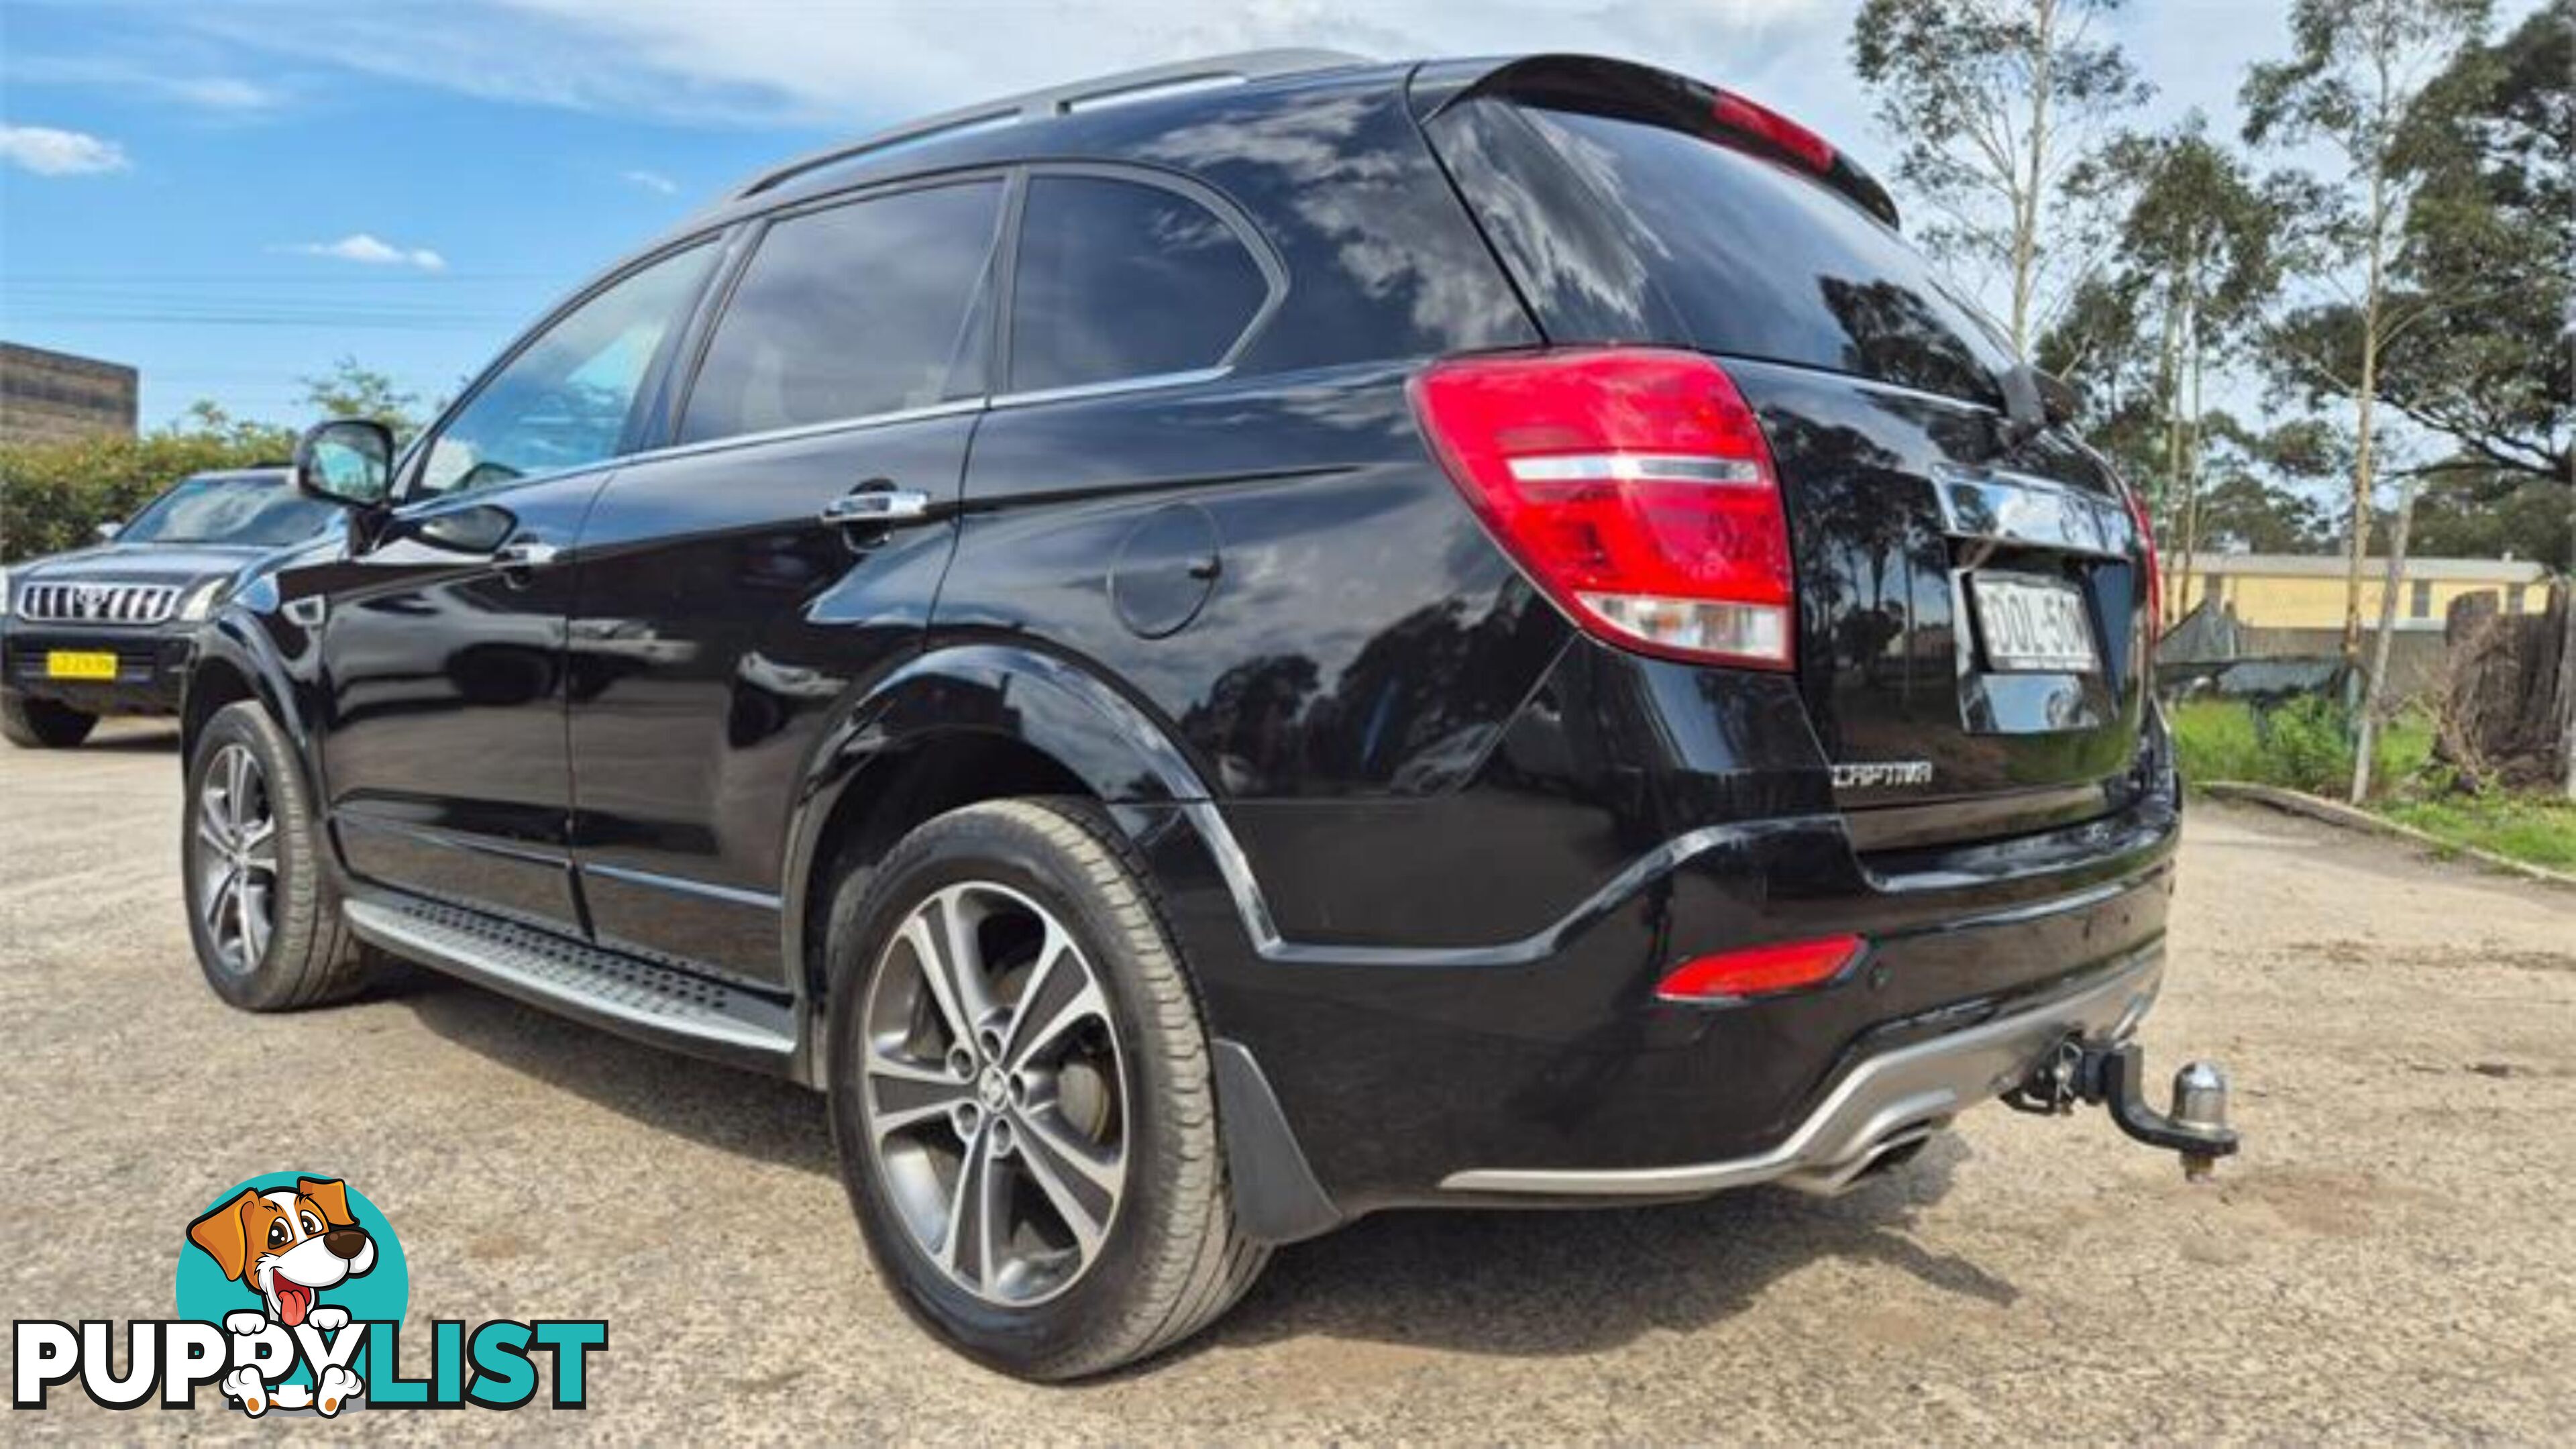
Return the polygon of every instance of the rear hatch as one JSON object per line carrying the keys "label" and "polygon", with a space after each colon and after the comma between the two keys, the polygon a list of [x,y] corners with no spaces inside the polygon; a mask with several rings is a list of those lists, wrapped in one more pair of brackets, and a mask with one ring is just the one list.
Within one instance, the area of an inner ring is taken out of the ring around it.
{"label": "rear hatch", "polygon": [[1818,139],[1740,99],[1653,69],[1588,59],[1545,57],[1502,66],[1430,68],[1416,78],[1415,103],[1432,143],[1551,344],[1648,343],[1687,347],[1718,359],[1759,418],[1781,481],[1795,562],[1799,686],[1836,775],[1836,794],[1864,848],[1895,848],[2016,834],[2106,813],[2125,801],[2146,703],[2147,545],[2108,467],[2062,428],[2044,427],[2006,345],[1897,233],[1884,192]]}

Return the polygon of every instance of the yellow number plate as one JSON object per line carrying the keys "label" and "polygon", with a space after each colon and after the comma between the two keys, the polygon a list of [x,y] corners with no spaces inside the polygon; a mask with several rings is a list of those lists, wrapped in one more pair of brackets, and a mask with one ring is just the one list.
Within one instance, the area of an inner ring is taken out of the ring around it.
{"label": "yellow number plate", "polygon": [[117,656],[111,652],[49,651],[47,658],[47,675],[52,678],[113,681],[117,676]]}

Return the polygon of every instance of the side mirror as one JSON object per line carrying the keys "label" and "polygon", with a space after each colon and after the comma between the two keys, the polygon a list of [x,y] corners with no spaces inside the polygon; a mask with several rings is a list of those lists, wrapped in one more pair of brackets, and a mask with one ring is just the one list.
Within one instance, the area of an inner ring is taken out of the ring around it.
{"label": "side mirror", "polygon": [[97,524],[93,531],[95,539],[102,544],[111,542],[122,532],[123,524],[120,520],[106,520]]}
{"label": "side mirror", "polygon": [[396,448],[392,432],[383,424],[372,420],[342,418],[315,424],[302,435],[295,452],[293,474],[297,489],[311,497],[353,508],[372,509],[385,502],[389,494]]}

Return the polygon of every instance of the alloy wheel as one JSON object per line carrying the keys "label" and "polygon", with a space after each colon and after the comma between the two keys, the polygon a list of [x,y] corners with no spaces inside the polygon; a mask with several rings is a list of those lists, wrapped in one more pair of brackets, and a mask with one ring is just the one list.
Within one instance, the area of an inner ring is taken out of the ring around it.
{"label": "alloy wheel", "polygon": [[247,974],[258,967],[272,934],[278,882],[274,804],[258,757],[245,745],[229,742],[218,751],[204,773],[195,807],[195,907],[222,968],[234,974]]}
{"label": "alloy wheel", "polygon": [[958,1286],[988,1303],[1024,1308],[1062,1293],[1096,1262],[1116,1218],[1128,1176],[1126,1091],[1115,1033],[1099,976],[1071,934],[1050,911],[1015,889],[983,880],[942,887],[907,914],[876,963],[863,1007],[860,1070],[864,1137],[879,1177],[914,1243]]}

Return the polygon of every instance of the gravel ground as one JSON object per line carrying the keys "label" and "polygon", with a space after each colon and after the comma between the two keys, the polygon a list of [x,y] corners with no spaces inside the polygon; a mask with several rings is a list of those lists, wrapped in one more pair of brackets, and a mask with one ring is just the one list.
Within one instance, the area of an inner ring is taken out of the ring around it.
{"label": "gravel ground", "polygon": [[[2576,1439],[2576,996],[2576,897],[2416,858],[2397,846],[2267,814],[2197,806],[2187,829],[2167,996],[2147,1035],[2158,1078],[2188,1050],[2231,1066],[2249,1150],[2201,1188],[2094,1116],[2052,1123],[1984,1109],[1906,1169],[1832,1203],[1761,1191],[1683,1207],[1580,1214],[1392,1213],[1283,1253],[1249,1299],[1211,1334],[1147,1369],[1077,1389],[1031,1389],[966,1366],[915,1331],[865,1265],[835,1173],[819,1100],[794,1088],[655,1053],[462,986],[427,980],[349,1007],[264,1019],[225,1010],[198,982],[176,901],[177,764],[169,729],[123,725],[76,754],[0,754],[0,1163],[0,1280],[11,1318],[164,1317],[184,1223],[218,1190],[248,1173],[327,1163],[389,1211],[410,1257],[414,1341],[434,1318],[606,1317],[613,1332],[585,1413],[350,1414],[333,1437],[1002,1441],[1637,1440]],[[104,1414],[60,1389],[49,1414],[11,1416],[12,1435],[268,1437],[203,1394],[198,1414]]]}

